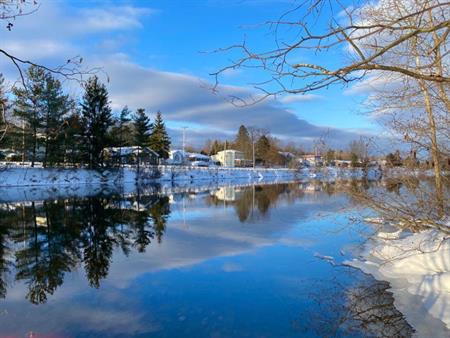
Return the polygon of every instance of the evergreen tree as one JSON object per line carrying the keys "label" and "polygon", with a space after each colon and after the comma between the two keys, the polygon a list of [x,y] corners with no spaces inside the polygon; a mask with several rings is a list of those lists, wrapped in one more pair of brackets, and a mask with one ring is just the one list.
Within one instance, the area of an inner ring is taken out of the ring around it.
{"label": "evergreen tree", "polygon": [[139,110],[138,108],[134,117],[134,144],[137,146],[144,147],[149,145],[149,141],[150,133],[152,126],[150,119],[145,113],[145,109],[141,108]]}
{"label": "evergreen tree", "polygon": [[248,159],[252,158],[252,146],[251,139],[249,133],[247,129],[244,125],[241,125],[238,131],[238,133],[236,137],[235,144],[236,150],[242,151],[244,154],[246,159]]}
{"label": "evergreen tree", "polygon": [[155,121],[152,128],[149,140],[149,147],[158,154],[161,158],[166,159],[169,157],[170,146],[171,142],[166,130],[165,125],[162,118],[161,112],[158,111]]}
{"label": "evergreen tree", "polygon": [[[145,113],[145,109],[141,108],[137,110],[134,120],[134,141],[136,146],[141,147],[145,147],[149,145],[149,138],[150,132],[152,125],[149,118]],[[137,161],[138,169],[139,171],[140,159],[140,151],[138,147]]]}
{"label": "evergreen tree", "polygon": [[111,131],[111,141],[113,146],[120,147],[131,146],[134,142],[134,135],[132,129],[130,125],[131,117],[131,112],[126,105],[120,113],[119,117],[118,117],[114,126]]}
{"label": "evergreen tree", "polygon": [[70,163],[73,165],[82,161],[83,153],[85,147],[83,143],[83,131],[81,118],[77,111],[76,113],[70,115],[65,121],[63,128],[64,137],[62,149],[63,151],[63,163]]}
{"label": "evergreen tree", "polygon": [[98,167],[103,164],[102,152],[103,148],[107,146],[109,142],[107,136],[107,132],[112,122],[111,110],[108,99],[108,93],[106,87],[100,82],[96,76],[90,78],[85,86],[85,91],[81,105],[81,117],[83,134],[86,150],[85,155],[87,158],[89,164],[89,168],[93,168]]}
{"label": "evergreen tree", "polygon": [[27,71],[25,75],[26,88],[14,88],[13,93],[15,97],[14,108],[14,115],[22,121],[22,157],[23,161],[26,157],[27,150],[31,150],[31,165],[34,166],[36,159],[38,144],[38,130],[42,127],[43,121],[44,102],[43,101],[43,93],[45,89],[46,73],[43,69],[32,65]]}
{"label": "evergreen tree", "polygon": [[258,140],[255,145],[256,151],[256,158],[262,162],[266,162],[270,149],[270,142],[268,138],[264,135],[262,135]]}
{"label": "evergreen tree", "polygon": [[44,141],[44,154],[43,165],[51,164],[63,161],[64,157],[63,148],[62,146],[64,141],[64,131],[63,127],[64,123],[64,118],[73,107],[73,102],[69,97],[63,93],[60,81],[54,78],[48,71],[45,75],[45,86],[42,94],[43,96],[43,120],[42,125],[45,138]]}

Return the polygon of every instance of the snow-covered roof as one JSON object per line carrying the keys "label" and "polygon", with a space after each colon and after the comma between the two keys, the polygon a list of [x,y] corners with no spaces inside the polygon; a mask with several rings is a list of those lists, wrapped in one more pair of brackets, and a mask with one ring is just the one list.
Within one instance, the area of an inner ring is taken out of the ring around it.
{"label": "snow-covered roof", "polygon": [[187,153],[187,154],[189,158],[193,158],[205,160],[209,161],[210,159],[210,157],[206,155],[198,153]]}
{"label": "snow-covered roof", "polygon": [[243,154],[243,152],[238,150],[228,149],[220,151],[218,153],[230,152],[241,153]]}
{"label": "snow-covered roof", "polygon": [[126,147],[114,147],[104,148],[104,151],[108,152],[113,153],[116,155],[125,156],[132,154],[138,154],[138,152],[149,152],[158,157],[160,156],[157,153],[151,149],[147,147],[133,146],[128,146]]}

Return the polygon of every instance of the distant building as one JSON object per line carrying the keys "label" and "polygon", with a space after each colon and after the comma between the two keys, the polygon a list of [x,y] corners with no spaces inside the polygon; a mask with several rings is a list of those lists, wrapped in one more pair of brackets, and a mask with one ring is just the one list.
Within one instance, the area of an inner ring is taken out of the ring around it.
{"label": "distant building", "polygon": [[187,164],[188,159],[187,157],[187,153],[182,150],[173,150],[169,152],[169,158],[166,162],[169,164],[176,165],[182,165]]}
{"label": "distant building", "polygon": [[181,150],[174,150],[169,152],[169,158],[166,162],[167,164],[176,165],[188,165],[200,167],[206,167],[214,165],[213,161],[210,156],[205,155],[200,153],[195,153],[185,152]]}
{"label": "distant building", "polygon": [[323,162],[323,158],[321,155],[307,154],[305,155],[300,156],[300,163],[305,166],[322,166],[324,161]]}
{"label": "distant building", "polygon": [[203,154],[197,153],[189,153],[187,154],[190,165],[200,167],[207,167],[211,165],[212,164],[211,157],[208,156]]}
{"label": "distant building", "polygon": [[333,161],[335,165],[335,166],[340,167],[350,167],[352,164],[353,163],[349,160],[335,160]]}
{"label": "distant building", "polygon": [[246,159],[245,158],[244,153],[240,151],[230,149],[228,150],[219,151],[216,155],[212,155],[212,159],[216,161],[220,162],[221,165],[225,167],[241,167],[250,166],[252,162]]}
{"label": "distant building", "polygon": [[159,164],[159,155],[148,147],[132,146],[127,147],[114,147],[104,148],[102,152],[104,157],[106,161],[108,161],[112,164],[137,164],[137,160],[139,155],[139,163],[145,165],[155,165]]}

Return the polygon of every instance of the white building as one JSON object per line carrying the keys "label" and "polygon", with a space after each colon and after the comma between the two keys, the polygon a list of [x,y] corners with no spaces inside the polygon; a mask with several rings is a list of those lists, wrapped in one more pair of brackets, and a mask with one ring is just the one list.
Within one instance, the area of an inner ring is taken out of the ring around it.
{"label": "white building", "polygon": [[302,165],[309,166],[319,166],[323,165],[323,158],[321,155],[307,154],[308,155],[304,155],[300,156],[300,162]]}
{"label": "white building", "polygon": [[246,160],[243,152],[229,149],[230,150],[226,150],[220,151],[215,155],[212,156],[213,160],[220,162],[221,165],[225,167],[234,167],[245,166],[248,161]]}

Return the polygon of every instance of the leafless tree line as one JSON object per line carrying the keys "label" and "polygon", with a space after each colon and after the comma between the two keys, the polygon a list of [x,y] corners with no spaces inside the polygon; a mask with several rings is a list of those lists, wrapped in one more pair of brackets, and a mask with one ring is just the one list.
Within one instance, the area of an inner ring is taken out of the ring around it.
{"label": "leafless tree line", "polygon": [[[230,64],[212,74],[215,78],[215,88],[219,85],[222,73],[231,69],[248,69],[254,72],[259,70],[266,79],[252,85],[260,94],[244,103],[251,104],[270,97],[293,94],[301,95],[336,85],[362,84],[372,89],[365,105],[370,106],[369,112],[386,126],[390,133],[410,145],[415,154],[424,154],[429,157],[433,170],[434,188],[422,190],[424,194],[416,204],[423,206],[416,216],[428,206],[439,211],[435,216],[442,220],[448,209],[448,179],[444,174],[442,167],[449,157],[449,113],[450,109],[449,96],[450,86],[449,65],[450,2],[443,0],[379,0],[375,2],[358,0],[346,5],[339,1],[319,0],[305,0],[299,2],[289,11],[280,16],[277,20],[266,22],[274,35],[273,48],[261,51],[253,51],[248,41],[218,50],[236,56]],[[372,204],[383,203],[383,208],[401,210],[404,206],[401,202],[389,206],[378,198]],[[312,63],[302,61],[313,55],[316,62]],[[336,62],[336,55],[343,55],[343,60]],[[328,23],[325,27],[317,22]]]}

